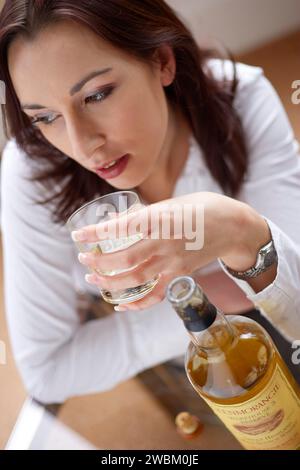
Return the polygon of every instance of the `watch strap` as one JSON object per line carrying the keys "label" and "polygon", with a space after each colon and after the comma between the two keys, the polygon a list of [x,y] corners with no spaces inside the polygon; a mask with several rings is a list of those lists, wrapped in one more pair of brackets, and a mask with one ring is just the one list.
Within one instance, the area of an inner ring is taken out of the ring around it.
{"label": "watch strap", "polygon": [[234,277],[239,279],[246,280],[249,278],[253,278],[258,276],[262,273],[266,271],[278,261],[278,258],[273,239],[271,239],[268,243],[261,247],[258,252],[256,262],[254,266],[245,271],[236,271],[230,268],[220,259],[220,261],[226,271]]}

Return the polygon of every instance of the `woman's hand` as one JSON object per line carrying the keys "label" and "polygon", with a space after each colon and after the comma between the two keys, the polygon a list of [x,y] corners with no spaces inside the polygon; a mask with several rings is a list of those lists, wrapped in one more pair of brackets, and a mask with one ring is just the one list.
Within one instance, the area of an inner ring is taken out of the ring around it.
{"label": "woman's hand", "polygon": [[138,265],[133,270],[112,276],[101,275],[95,272],[86,276],[86,281],[108,290],[118,290],[138,286],[153,278],[159,274],[159,281],[150,293],[140,300],[117,307],[118,310],[137,310],[147,308],[163,300],[168,283],[175,277],[181,275],[188,275],[219,257],[235,260],[240,252],[242,258],[242,262],[251,265],[254,254],[250,249],[245,251],[245,241],[242,236],[243,231],[240,223],[247,221],[248,211],[255,212],[247,205],[225,196],[214,193],[204,192],[199,192],[167,200],[144,207],[138,211],[114,218],[109,221],[85,227],[79,231],[72,233],[72,239],[87,243],[139,233],[143,233],[143,239],[126,249],[111,253],[90,253],[83,255],[79,255],[80,262],[94,270],[105,271],[128,269]]}

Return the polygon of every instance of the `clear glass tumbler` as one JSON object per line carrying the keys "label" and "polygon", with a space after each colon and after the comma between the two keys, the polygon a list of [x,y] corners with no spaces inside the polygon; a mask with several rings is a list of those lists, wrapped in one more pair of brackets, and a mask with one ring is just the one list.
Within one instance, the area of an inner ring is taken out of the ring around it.
{"label": "clear glass tumbler", "polygon": [[[69,218],[66,224],[70,232],[80,229],[88,225],[92,225],[107,221],[116,216],[121,215],[140,209],[145,206],[140,200],[138,194],[133,191],[119,191],[99,197],[85,204],[74,212]],[[149,293],[158,282],[158,275],[152,279],[141,285],[134,287],[116,291],[103,289],[100,288],[100,292],[104,300],[112,304],[130,303],[142,298]],[[125,249],[142,239],[142,233],[137,233],[130,236],[103,240],[94,243],[74,242],[80,252],[90,252],[109,253]],[[129,269],[125,269],[97,272],[107,276],[111,276],[134,269],[136,265]],[[97,269],[89,269],[90,272],[97,271]]]}

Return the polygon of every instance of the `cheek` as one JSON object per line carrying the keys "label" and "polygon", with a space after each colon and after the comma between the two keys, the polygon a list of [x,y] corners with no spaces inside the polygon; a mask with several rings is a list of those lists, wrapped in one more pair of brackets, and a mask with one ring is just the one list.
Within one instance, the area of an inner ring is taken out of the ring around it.
{"label": "cheek", "polygon": [[142,151],[147,153],[152,152],[163,144],[168,122],[168,115],[167,108],[164,97],[160,100],[148,92],[140,93],[133,97],[128,96],[120,107],[118,113],[118,118],[112,127],[115,128],[116,133],[122,141],[126,141],[129,145],[128,151],[133,150]]}
{"label": "cheek", "polygon": [[74,151],[71,144],[69,135],[68,134],[63,120],[61,118],[54,126],[48,129],[44,127],[39,129],[42,133],[44,138],[52,145],[61,152],[67,156],[81,165],[84,166],[82,160],[81,162],[78,158],[74,158]]}
{"label": "cheek", "polygon": [[65,152],[65,147],[58,137],[57,136],[57,132],[46,129],[44,127],[40,127],[38,128],[43,136],[43,138],[47,140],[50,144],[62,152]]}
{"label": "cheek", "polygon": [[57,123],[54,123],[56,124],[52,127],[49,126],[49,128],[40,126],[38,129],[39,129],[43,136],[49,143],[62,152],[68,155],[70,155],[70,149],[68,145],[68,140],[66,135],[63,131],[62,133],[61,124]]}

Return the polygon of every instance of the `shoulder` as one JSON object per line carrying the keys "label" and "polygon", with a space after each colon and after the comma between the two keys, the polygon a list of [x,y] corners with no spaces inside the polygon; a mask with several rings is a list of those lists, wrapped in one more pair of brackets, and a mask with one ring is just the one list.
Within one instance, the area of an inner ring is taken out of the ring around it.
{"label": "shoulder", "polygon": [[3,184],[11,182],[11,180],[19,179],[19,184],[21,184],[21,181],[26,181],[26,177],[29,177],[32,173],[33,166],[29,158],[25,153],[18,145],[15,139],[10,139],[6,144],[3,150],[1,158],[1,164],[2,182]]}
{"label": "shoulder", "polygon": [[[8,140],[3,150],[1,160],[1,166],[6,165],[6,162],[10,162],[12,159],[16,158],[17,155],[22,155],[23,153],[19,147],[18,146],[15,139],[13,138],[9,140]],[[23,157],[24,159],[24,154]]]}
{"label": "shoulder", "polygon": [[2,153],[1,160],[1,197],[5,200],[10,200],[13,198],[18,197],[19,204],[30,199],[34,200],[42,194],[46,197],[45,190],[39,182],[31,180],[35,173],[39,168],[41,164],[27,155],[19,146],[14,138],[11,138],[6,144]]}
{"label": "shoulder", "polygon": [[212,74],[215,79],[220,80],[232,80],[234,76],[234,70],[236,71],[236,75],[238,80],[238,84],[237,93],[241,92],[245,90],[250,86],[264,78],[264,72],[261,67],[248,65],[240,62],[236,62],[235,64],[230,60],[214,59],[210,59],[207,63],[207,68]]}
{"label": "shoulder", "polygon": [[11,139],[6,144],[2,153],[1,160],[1,221],[3,228],[13,220],[17,223],[25,222],[36,217],[36,224],[40,220],[48,220],[50,216],[50,205],[46,204],[42,205],[37,202],[47,198],[48,192],[40,182],[32,180],[34,176],[39,164],[25,153],[18,145],[15,139]]}
{"label": "shoulder", "polygon": [[238,82],[234,102],[234,107],[242,119],[248,115],[252,108],[256,106],[254,102],[261,103],[267,100],[275,101],[279,105],[279,100],[275,91],[271,83],[266,77],[262,68],[261,67],[253,66],[238,62],[234,64],[229,60],[212,59],[207,63],[207,67],[216,79],[228,81],[232,80],[234,76],[234,69],[235,69]]}
{"label": "shoulder", "polygon": [[[272,146],[274,151],[275,140],[280,146],[287,138],[291,141],[292,135],[291,128],[285,111],[277,93],[270,81],[265,77],[263,69],[259,67],[250,66],[242,63],[236,63],[236,72],[238,83],[233,105],[241,120],[244,130],[249,150],[256,149],[259,143],[261,151],[264,145],[265,149]],[[233,78],[234,70],[232,61],[214,60],[209,61],[208,66],[214,77],[220,80],[225,79],[230,80]]]}

